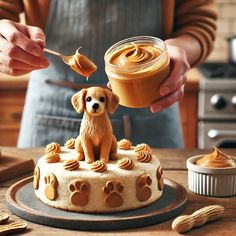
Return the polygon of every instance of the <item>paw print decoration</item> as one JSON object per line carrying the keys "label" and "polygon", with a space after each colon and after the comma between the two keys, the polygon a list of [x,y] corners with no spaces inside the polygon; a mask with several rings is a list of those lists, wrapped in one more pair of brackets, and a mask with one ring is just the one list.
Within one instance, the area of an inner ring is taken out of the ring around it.
{"label": "paw print decoration", "polygon": [[124,189],[124,187],[120,181],[118,180],[110,180],[112,181],[107,181],[105,187],[104,185],[103,189],[102,189],[105,195],[105,204],[110,207],[118,207],[122,205],[123,203],[123,198],[122,193]]}
{"label": "paw print decoration", "polygon": [[164,187],[163,172],[161,166],[159,166],[156,171],[156,175],[158,186],[158,188],[161,192],[164,188]]}
{"label": "paw print decoration", "polygon": [[79,179],[75,179],[77,180],[74,180],[70,183],[69,188],[71,191],[72,192],[70,198],[71,203],[78,206],[84,206],[88,203],[89,199],[90,185],[87,180]]}
{"label": "paw print decoration", "polygon": [[148,200],[151,196],[152,192],[151,193],[150,185],[152,184],[152,180],[150,176],[147,174],[145,174],[138,177],[136,183],[136,195],[138,200],[140,201],[144,201]]}
{"label": "paw print decoration", "polygon": [[45,193],[46,197],[50,200],[55,200],[57,197],[58,196],[57,191],[58,182],[56,176],[53,174],[51,173],[47,175],[44,178],[44,180],[46,185],[45,189]]}
{"label": "paw print decoration", "polygon": [[37,165],[34,170],[34,174],[33,183],[34,188],[36,191],[39,187],[40,172],[40,169]]}

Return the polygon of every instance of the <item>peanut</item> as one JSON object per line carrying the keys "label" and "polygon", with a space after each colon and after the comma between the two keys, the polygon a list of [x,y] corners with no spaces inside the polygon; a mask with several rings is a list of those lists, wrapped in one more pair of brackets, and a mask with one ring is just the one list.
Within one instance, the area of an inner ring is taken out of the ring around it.
{"label": "peanut", "polygon": [[23,222],[16,222],[9,224],[5,225],[1,225],[0,228],[0,236],[3,235],[9,234],[12,233],[16,233],[25,231],[27,228],[27,224]]}
{"label": "peanut", "polygon": [[172,223],[172,229],[180,233],[186,232],[195,227],[198,227],[203,225],[207,222],[213,221],[219,218],[223,215],[224,211],[225,210],[223,206],[217,205],[212,205],[200,209],[194,212],[193,214],[189,215],[183,215],[176,218]]}
{"label": "peanut", "polygon": [[4,212],[3,212],[1,213],[0,214],[0,225],[3,224],[5,224],[8,220],[10,216],[8,216],[10,215]]}

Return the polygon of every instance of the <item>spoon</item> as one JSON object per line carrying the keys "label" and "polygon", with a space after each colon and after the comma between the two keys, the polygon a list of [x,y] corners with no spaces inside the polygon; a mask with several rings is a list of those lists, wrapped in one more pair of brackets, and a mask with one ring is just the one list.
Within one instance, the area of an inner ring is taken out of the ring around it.
{"label": "spoon", "polygon": [[44,48],[44,51],[53,55],[60,57],[64,62],[65,63],[68,65],[69,65],[69,61],[73,56],[74,55],[68,56],[67,56],[52,50],[47,48]]}

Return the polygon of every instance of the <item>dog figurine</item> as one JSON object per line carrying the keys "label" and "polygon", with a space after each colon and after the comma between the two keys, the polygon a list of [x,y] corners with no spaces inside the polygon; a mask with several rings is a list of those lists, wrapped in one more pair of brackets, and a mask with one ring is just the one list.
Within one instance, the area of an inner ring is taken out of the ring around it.
{"label": "dog figurine", "polygon": [[103,162],[108,164],[109,158],[115,159],[117,150],[117,141],[114,135],[111,123],[108,116],[108,113],[113,114],[117,108],[119,104],[119,99],[117,95],[113,94],[110,90],[99,87],[91,87],[84,89],[80,90],[79,92],[72,96],[71,102],[76,112],[80,113],[84,111],[84,113],[81,124],[79,136],[75,139],[75,148],[79,155],[79,160],[84,160],[84,158],[87,163],[91,163],[95,161],[95,157],[99,157],[99,160],[103,161]]}

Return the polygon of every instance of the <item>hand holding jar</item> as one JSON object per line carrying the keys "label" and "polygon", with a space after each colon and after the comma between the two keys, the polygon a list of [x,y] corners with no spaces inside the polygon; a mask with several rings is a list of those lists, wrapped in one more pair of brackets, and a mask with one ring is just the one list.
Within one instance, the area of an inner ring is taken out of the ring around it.
{"label": "hand holding jar", "polygon": [[148,36],[140,36],[123,40],[115,44],[107,51],[105,55],[106,71],[114,93],[118,95],[120,99],[120,104],[128,107],[137,108],[147,107],[150,106],[152,112],[156,112],[171,105],[179,99],[183,93],[181,88],[185,82],[186,74],[189,68],[184,52],[174,46],[169,45],[166,47],[165,43],[160,39]]}
{"label": "hand holding jar", "polygon": [[152,112],[158,112],[170,106],[176,102],[177,102],[183,97],[184,93],[184,86],[187,78],[187,74],[190,68],[190,66],[187,60],[187,58],[185,50],[180,47],[172,45],[171,42],[169,45],[168,40],[164,43],[166,43],[167,50],[170,58],[170,71],[171,71],[169,76],[163,83],[160,88],[160,93],[163,97],[151,105],[150,108]]}

